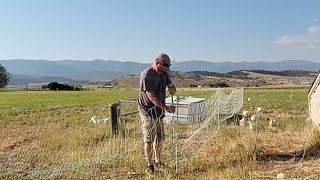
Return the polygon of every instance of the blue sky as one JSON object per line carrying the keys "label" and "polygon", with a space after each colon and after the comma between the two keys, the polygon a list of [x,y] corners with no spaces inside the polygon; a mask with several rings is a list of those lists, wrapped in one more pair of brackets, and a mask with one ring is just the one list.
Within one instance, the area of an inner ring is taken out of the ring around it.
{"label": "blue sky", "polygon": [[231,61],[235,62],[244,61],[279,61],[287,59],[300,59],[320,62],[320,0],[199,0],[71,0],[0,0],[0,59],[36,59],[59,60],[67,59],[90,60],[96,59],[144,62],[151,62],[155,55],[160,52],[166,52],[174,61],[199,60],[206,60],[214,62]]}

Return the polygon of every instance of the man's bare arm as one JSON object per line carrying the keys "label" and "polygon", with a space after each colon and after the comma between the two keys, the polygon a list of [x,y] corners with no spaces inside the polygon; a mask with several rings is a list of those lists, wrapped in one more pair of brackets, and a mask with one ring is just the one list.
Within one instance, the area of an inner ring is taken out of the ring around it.
{"label": "man's bare arm", "polygon": [[162,109],[163,109],[168,112],[172,112],[172,110],[161,101],[160,100],[155,94],[155,93],[151,91],[148,91],[146,92],[147,96],[152,103],[158,107]]}
{"label": "man's bare arm", "polygon": [[172,83],[168,85],[168,90],[170,95],[174,95],[176,92],[176,88],[174,84]]}

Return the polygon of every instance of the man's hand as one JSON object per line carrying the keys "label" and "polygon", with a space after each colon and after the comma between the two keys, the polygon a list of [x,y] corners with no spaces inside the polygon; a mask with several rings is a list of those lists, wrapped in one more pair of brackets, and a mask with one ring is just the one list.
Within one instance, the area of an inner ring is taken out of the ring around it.
{"label": "man's hand", "polygon": [[174,95],[176,92],[176,87],[172,84],[170,85],[168,90],[170,95]]}
{"label": "man's hand", "polygon": [[164,110],[170,113],[174,113],[175,111],[175,106],[169,106],[165,105],[164,108]]}

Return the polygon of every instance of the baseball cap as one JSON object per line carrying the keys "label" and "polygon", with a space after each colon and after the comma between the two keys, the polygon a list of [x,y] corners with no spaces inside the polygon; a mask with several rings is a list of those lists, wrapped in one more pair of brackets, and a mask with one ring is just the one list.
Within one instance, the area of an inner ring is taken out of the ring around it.
{"label": "baseball cap", "polygon": [[165,72],[166,71],[170,71],[170,68],[169,68],[171,65],[170,61],[171,63],[171,61],[168,55],[164,53],[161,53],[157,55],[155,59],[157,62],[157,60],[162,62],[164,67]]}

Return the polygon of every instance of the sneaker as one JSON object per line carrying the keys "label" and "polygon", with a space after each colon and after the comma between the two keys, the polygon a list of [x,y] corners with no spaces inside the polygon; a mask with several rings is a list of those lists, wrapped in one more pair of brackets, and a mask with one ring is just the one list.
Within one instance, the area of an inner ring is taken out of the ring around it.
{"label": "sneaker", "polygon": [[145,171],[148,175],[153,176],[154,176],[155,172],[155,170],[154,165],[149,165]]}
{"label": "sneaker", "polygon": [[162,169],[166,167],[165,164],[160,161],[156,163],[154,163],[156,168],[158,169]]}

